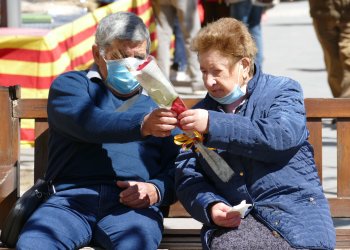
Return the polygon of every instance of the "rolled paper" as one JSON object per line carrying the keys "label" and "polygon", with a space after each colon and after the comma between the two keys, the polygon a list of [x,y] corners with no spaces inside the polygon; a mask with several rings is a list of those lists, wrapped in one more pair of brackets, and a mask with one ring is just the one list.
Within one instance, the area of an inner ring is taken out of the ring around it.
{"label": "rolled paper", "polygon": [[175,100],[179,97],[175,89],[168,79],[164,75],[156,63],[153,57],[149,56],[144,63],[140,65],[137,69],[140,73],[135,76],[142,86],[147,92],[150,97],[161,107],[171,108]]}
{"label": "rolled paper", "polygon": [[[172,109],[178,114],[182,113],[184,111],[188,109],[177,93],[170,81],[165,77],[152,56],[149,56],[144,62],[137,67],[136,71],[131,71],[148,94],[160,107],[164,107]],[[205,147],[202,143],[203,139],[199,140],[195,138],[204,138],[196,130],[191,134],[186,134],[186,136],[192,140],[193,144],[216,174],[223,182],[228,182],[235,173],[232,169],[219,154]]]}

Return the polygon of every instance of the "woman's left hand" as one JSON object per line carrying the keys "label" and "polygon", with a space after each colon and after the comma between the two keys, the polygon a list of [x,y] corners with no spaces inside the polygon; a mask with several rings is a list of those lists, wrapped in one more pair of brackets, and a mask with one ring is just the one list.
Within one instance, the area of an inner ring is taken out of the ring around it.
{"label": "woman's left hand", "polygon": [[181,127],[185,132],[198,131],[198,132],[203,134],[208,133],[208,126],[209,114],[207,110],[201,109],[190,109],[181,113],[178,117],[179,123]]}
{"label": "woman's left hand", "polygon": [[223,227],[229,228],[238,227],[240,224],[241,220],[240,213],[236,211],[230,211],[231,207],[222,202],[220,202],[215,204],[211,207],[210,212],[211,218],[216,225]]}

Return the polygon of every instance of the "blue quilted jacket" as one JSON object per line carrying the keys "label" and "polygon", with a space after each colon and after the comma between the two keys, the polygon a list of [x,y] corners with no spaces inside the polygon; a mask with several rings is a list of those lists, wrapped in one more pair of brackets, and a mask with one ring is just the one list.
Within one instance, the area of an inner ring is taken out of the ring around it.
{"label": "blue quilted jacket", "polygon": [[177,159],[176,182],[177,196],[188,212],[196,219],[204,223],[202,233],[203,241],[208,243],[211,232],[217,228],[210,219],[207,209],[209,204],[220,201],[233,206],[239,204],[243,199],[254,206],[249,212],[256,218],[272,230],[276,231],[295,248],[320,249],[333,249],[335,245],[335,231],[331,217],[328,202],[324,195],[317,172],[313,156],[313,149],[307,140],[308,136],[302,90],[298,83],[286,77],[278,77],[264,74],[258,68],[255,74],[248,84],[248,99],[237,109],[235,114],[225,113],[220,105],[208,96],[195,107],[209,110],[209,131],[205,141],[205,146],[215,148],[236,173],[229,182],[225,183],[219,180],[202,157],[192,150],[182,151]]}

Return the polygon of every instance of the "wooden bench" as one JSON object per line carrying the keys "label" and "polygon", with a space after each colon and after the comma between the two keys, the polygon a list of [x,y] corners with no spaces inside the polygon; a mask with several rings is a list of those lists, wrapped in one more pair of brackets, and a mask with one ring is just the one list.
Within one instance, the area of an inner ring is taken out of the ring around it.
{"label": "wooden bench", "polygon": [[[48,128],[46,107],[47,99],[21,99],[19,86],[12,87],[0,87],[0,105],[1,109],[0,116],[1,125],[0,136],[0,229],[2,225],[9,210],[17,198],[20,166],[20,119],[35,119],[34,180],[44,175],[47,158]],[[329,198],[332,215],[334,219],[350,219],[350,99],[328,99],[314,98],[305,100],[307,115],[307,124],[310,131],[310,142],[314,145],[316,163],[322,181],[322,118],[336,118],[337,140],[337,192],[336,197]],[[201,225],[189,216],[180,203],[176,203],[170,207],[169,215],[165,220],[165,230],[160,249],[201,249],[199,234]],[[337,236],[337,249],[350,249],[350,227],[336,230]],[[200,99],[185,99],[187,106],[192,107]]]}

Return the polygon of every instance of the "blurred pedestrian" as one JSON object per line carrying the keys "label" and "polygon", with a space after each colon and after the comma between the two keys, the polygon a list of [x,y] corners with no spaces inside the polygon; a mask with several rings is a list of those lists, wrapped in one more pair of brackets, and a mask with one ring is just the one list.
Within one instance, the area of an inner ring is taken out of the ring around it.
{"label": "blurred pedestrian", "polygon": [[254,39],[258,50],[255,63],[262,67],[263,59],[264,61],[263,44],[261,24],[261,20],[262,16],[266,10],[274,6],[280,0],[225,0],[230,6],[230,16],[245,23]]}
{"label": "blurred pedestrian", "polygon": [[328,77],[328,81],[333,97],[350,98],[350,0],[309,0],[310,14],[313,20],[313,25],[324,54],[324,59]]}
{"label": "blurred pedestrian", "polygon": [[229,17],[230,15],[230,11],[228,6],[225,2],[224,0],[202,0],[202,4],[204,9],[204,20],[201,26],[205,26],[207,23],[215,21],[223,17]]}
{"label": "blurred pedestrian", "polygon": [[97,0],[98,7],[102,7],[112,3],[116,1],[119,1],[117,0]]}
{"label": "blurred pedestrian", "polygon": [[256,5],[250,0],[226,0],[227,3],[230,4],[230,16],[245,23],[254,39],[258,50],[256,57],[256,64],[262,67],[263,59],[263,46],[261,26],[261,18],[264,11],[264,7]]}
{"label": "blurred pedestrian", "polygon": [[170,79],[173,83],[173,81],[180,82],[186,82],[190,81],[190,79],[186,72],[187,68],[187,61],[186,50],[182,32],[180,27],[179,24],[178,18],[176,17],[173,28],[173,32],[175,39],[174,53],[173,62],[171,66],[170,75]]}
{"label": "blurred pedestrian", "polygon": [[198,94],[204,93],[206,92],[204,88],[196,53],[195,53],[190,50],[190,43],[193,38],[201,28],[200,20],[197,5],[199,0],[189,0],[185,1],[181,0],[157,0],[157,5],[158,13],[156,13],[158,43],[157,54],[157,58],[159,66],[164,73],[166,77],[170,78],[170,70],[171,60],[170,50],[171,38],[173,34],[173,27],[176,17],[178,18],[180,27],[183,35],[185,44],[187,61],[187,71],[190,78],[193,93]]}

